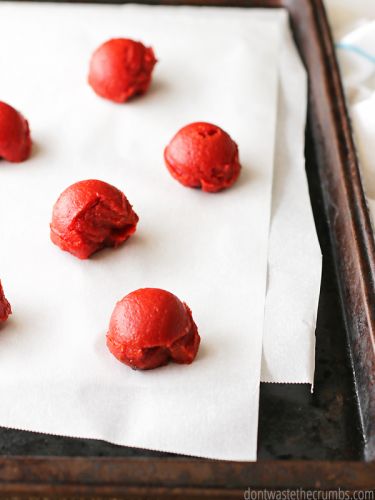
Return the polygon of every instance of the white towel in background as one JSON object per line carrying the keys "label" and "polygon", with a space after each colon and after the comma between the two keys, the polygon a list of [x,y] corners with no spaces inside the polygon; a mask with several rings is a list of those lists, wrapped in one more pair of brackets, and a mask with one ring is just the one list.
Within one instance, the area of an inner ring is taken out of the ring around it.
{"label": "white towel in background", "polygon": [[359,156],[359,161],[367,200],[374,227],[375,215],[375,4],[374,0],[325,0],[336,44],[338,58],[354,131],[354,136]]}

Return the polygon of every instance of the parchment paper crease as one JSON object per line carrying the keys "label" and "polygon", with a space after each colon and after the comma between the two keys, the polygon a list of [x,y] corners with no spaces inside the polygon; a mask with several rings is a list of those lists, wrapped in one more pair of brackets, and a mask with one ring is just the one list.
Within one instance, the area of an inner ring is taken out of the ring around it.
{"label": "parchment paper crease", "polygon": [[281,55],[278,110],[278,123],[277,127],[269,250],[267,298],[266,299],[261,380],[265,382],[306,383],[313,384],[315,365],[315,336],[316,316],[319,298],[322,260],[310,203],[304,163],[304,141],[307,101],[307,82],[306,73],[300,60],[292,39],[289,27],[285,24],[284,33],[284,43]]}

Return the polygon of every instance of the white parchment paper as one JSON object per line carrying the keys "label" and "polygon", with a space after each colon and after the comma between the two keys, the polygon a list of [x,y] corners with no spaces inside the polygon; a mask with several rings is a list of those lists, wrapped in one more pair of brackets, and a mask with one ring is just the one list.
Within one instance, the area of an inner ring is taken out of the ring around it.
{"label": "white parchment paper", "polygon": [[[0,97],[20,109],[29,120],[36,145],[34,155],[28,162],[18,165],[0,164],[0,252],[1,276],[15,314],[0,334],[0,425],[64,435],[103,439],[120,444],[223,459],[252,460],[256,458],[258,399],[264,312],[277,96],[277,61],[279,48],[280,22],[265,22],[249,15],[241,25],[226,22],[226,16],[209,23],[203,9],[1,4],[0,9]],[[203,339],[199,355],[191,367],[173,365],[149,372],[134,372],[114,359],[105,348],[105,333],[115,301],[130,291],[146,285],[167,288],[189,303]],[[72,182],[88,178],[100,178],[124,190],[141,219],[136,235],[121,249],[104,251],[85,263],[61,251],[49,242],[49,224],[52,206],[59,193]],[[243,173],[233,189],[215,196],[183,188],[170,177],[163,164],[162,150],[178,127],[195,120],[213,121],[228,131],[239,144]],[[147,96],[120,107],[98,98],[86,84],[87,65],[91,53],[100,42],[114,36],[129,36],[153,45],[160,61],[155,71],[154,83]]]}

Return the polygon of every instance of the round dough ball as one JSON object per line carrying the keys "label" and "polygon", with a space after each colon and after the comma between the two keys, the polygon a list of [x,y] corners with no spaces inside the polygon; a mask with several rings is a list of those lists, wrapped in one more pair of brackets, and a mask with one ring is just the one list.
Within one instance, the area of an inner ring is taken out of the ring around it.
{"label": "round dough ball", "polygon": [[179,130],[165,149],[164,156],[167,168],[173,177],[186,187],[199,188],[207,192],[216,192],[231,187],[239,176],[241,167],[239,161],[237,145],[225,131],[213,124],[202,122],[196,122],[188,125]]}
{"label": "round dough ball", "polygon": [[25,160],[30,156],[32,144],[28,122],[19,112],[9,105],[3,102],[0,102],[0,157],[8,161],[17,163]]}
{"label": "round dough ball", "polygon": [[150,85],[152,71],[157,61],[152,48],[146,47],[140,42],[129,39],[119,38],[112,39],[104,43],[96,50],[92,56],[90,64],[88,81],[95,92],[102,97],[119,103],[123,103],[136,95],[145,93]]}
{"label": "round dough ball", "polygon": [[110,351],[116,358],[134,369],[152,369],[166,364],[170,361],[183,364],[190,364],[195,359],[200,343],[200,338],[189,307],[170,292],[155,288],[144,288],[132,292],[117,303],[111,317],[107,339],[107,345]]}
{"label": "round dough ball", "polygon": [[12,312],[10,304],[5,297],[1,281],[0,282],[0,323],[5,322],[8,318],[9,316]]}
{"label": "round dough ball", "polygon": [[135,231],[139,219],[124,194],[115,187],[100,180],[85,180],[76,183],[67,188],[60,196],[54,206],[53,210],[52,221],[50,225],[52,242],[59,246],[62,250],[67,251],[81,259],[85,259],[95,252],[105,247],[116,247],[127,240]]}

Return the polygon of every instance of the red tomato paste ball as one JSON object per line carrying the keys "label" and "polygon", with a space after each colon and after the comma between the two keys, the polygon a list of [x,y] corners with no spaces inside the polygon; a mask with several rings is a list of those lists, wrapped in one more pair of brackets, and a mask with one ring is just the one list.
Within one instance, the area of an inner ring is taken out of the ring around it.
{"label": "red tomato paste ball", "polygon": [[144,288],[132,292],[117,303],[111,317],[107,339],[107,345],[110,351],[116,358],[134,369],[152,369],[166,364],[170,361],[183,364],[190,364],[196,356],[200,342],[200,338],[189,307],[170,292],[155,288]]}
{"label": "red tomato paste ball", "polygon": [[95,252],[105,247],[116,247],[127,240],[135,231],[139,219],[124,194],[115,187],[100,180],[84,180],[76,183],[67,188],[60,196],[54,206],[51,225],[51,240],[63,250],[67,251],[81,259],[85,259]]}
{"label": "red tomato paste ball", "polygon": [[216,192],[230,187],[238,178],[241,167],[239,161],[237,145],[226,132],[216,125],[202,122],[197,122],[188,125],[179,130],[165,149],[164,156],[167,167],[173,177],[186,187],[199,188],[207,192]]}
{"label": "red tomato paste ball", "polygon": [[30,156],[32,143],[30,135],[30,132],[27,120],[16,110],[12,107],[4,102],[0,102],[0,157],[10,162],[21,162],[25,160]]}
{"label": "red tomato paste ball", "polygon": [[3,288],[0,280],[0,323],[5,322],[8,318],[9,316],[12,312],[11,307],[4,294]]}
{"label": "red tomato paste ball", "polygon": [[138,94],[142,94],[146,92],[150,84],[152,71],[157,61],[152,48],[146,47],[140,42],[134,41],[130,39],[119,38],[109,40],[103,44],[96,50],[92,56],[90,64],[88,81],[95,92],[102,97],[119,103],[123,103]]}

